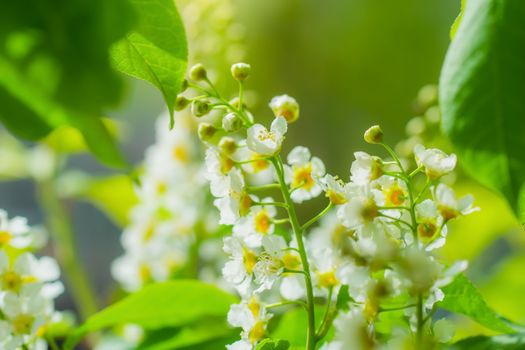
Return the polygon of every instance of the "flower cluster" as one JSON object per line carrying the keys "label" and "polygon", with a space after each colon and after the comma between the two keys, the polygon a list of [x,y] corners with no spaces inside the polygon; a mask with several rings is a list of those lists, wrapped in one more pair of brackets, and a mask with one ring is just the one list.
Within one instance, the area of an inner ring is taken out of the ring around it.
{"label": "flower cluster", "polygon": [[125,230],[121,238],[125,253],[113,263],[112,270],[114,276],[126,290],[133,291],[152,281],[163,281],[172,278],[176,275],[187,276],[195,275],[199,271],[185,271],[188,266],[196,263],[198,250],[194,252],[192,248],[217,229],[215,213],[206,210],[206,206],[209,201],[199,141],[194,135],[196,125],[192,117],[181,113],[177,114],[177,129],[172,131],[167,130],[168,116],[166,112],[157,122],[157,142],[147,149],[143,173],[140,179],[141,185],[137,192],[139,203],[131,212],[129,225]]}
{"label": "flower cluster", "polygon": [[45,337],[49,326],[59,319],[59,314],[54,311],[54,299],[63,292],[63,286],[59,279],[60,272],[56,261],[49,257],[37,258],[28,251],[35,246],[35,237],[27,223],[26,219],[19,217],[9,218],[5,211],[0,210],[0,348],[5,350],[28,349],[47,349],[47,343]]}
{"label": "flower cluster", "polygon": [[[224,250],[229,257],[223,268],[224,279],[235,287],[243,301],[232,306],[228,318],[231,325],[242,328],[241,339],[227,347],[234,350],[251,350],[268,334],[268,322],[273,318],[271,310],[279,306],[294,304],[304,307],[308,316],[307,349],[313,349],[322,342],[322,349],[397,349],[400,342],[413,344],[415,348],[427,348],[450,339],[446,323],[439,321],[432,325],[431,318],[436,303],[443,298],[442,287],[448,284],[467,267],[464,261],[448,267],[438,262],[432,252],[445,244],[448,221],[476,210],[471,195],[458,199],[451,188],[440,182],[441,177],[453,171],[457,156],[419,145],[414,148],[413,171],[408,172],[396,154],[383,140],[383,133],[377,125],[365,132],[366,142],[381,145],[388,153],[388,160],[356,151],[348,182],[326,173],[324,164],[305,147],[297,146],[289,152],[284,163],[281,154],[288,126],[299,118],[299,106],[295,98],[285,95],[274,97],[268,105],[275,116],[269,127],[256,122],[243,100],[244,85],[250,70],[249,65],[241,63],[232,66],[232,74],[239,84],[239,96],[230,101],[223,98],[209,79],[202,64],[194,66],[190,72],[189,87],[199,94],[178,97],[182,107],[189,105],[197,118],[214,112],[214,122],[201,122],[198,129],[199,136],[206,146],[206,174],[222,224],[232,225],[232,234],[224,238]],[[327,197],[327,207],[311,219],[300,225],[296,205],[323,194]],[[315,309],[320,300],[324,300],[325,315],[318,328],[315,322]],[[391,312],[396,314],[400,322],[392,323],[382,315]],[[332,340],[327,337],[332,326],[337,330]],[[307,232],[322,217],[321,225]]]}

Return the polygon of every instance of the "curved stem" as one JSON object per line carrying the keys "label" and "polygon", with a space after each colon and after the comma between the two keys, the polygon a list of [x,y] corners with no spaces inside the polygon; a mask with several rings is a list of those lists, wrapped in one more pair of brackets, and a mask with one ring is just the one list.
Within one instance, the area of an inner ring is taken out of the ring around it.
{"label": "curved stem", "polygon": [[287,204],[287,209],[294,234],[296,238],[301,262],[303,266],[306,289],[307,302],[308,324],[306,344],[306,350],[314,350],[316,345],[316,335],[315,322],[314,301],[313,288],[312,284],[309,264],[303,239],[303,231],[299,223],[294,204],[291,198],[289,190],[284,178],[283,164],[280,156],[273,156],[271,160],[276,170],[284,199]]}
{"label": "curved stem", "polygon": [[330,318],[331,310],[331,306],[333,291],[333,287],[330,287],[328,292],[327,303],[324,316],[321,324],[317,332],[316,336],[318,340],[321,340],[325,336],[328,331],[330,327],[331,322],[329,322]]}
{"label": "curved stem", "polygon": [[331,202],[330,201],[326,208],[318,214],[313,218],[309,220],[309,221],[302,225],[301,229],[304,231],[305,230],[316,222],[326,214],[327,214],[332,207],[333,206]]}
{"label": "curved stem", "polygon": [[82,319],[85,320],[99,309],[96,297],[86,273],[85,269],[80,262],[78,258],[78,254],[75,247],[75,238],[70,219],[65,207],[58,197],[55,188],[55,184],[53,180],[47,180],[38,183],[38,195],[41,208],[46,211],[47,225],[54,239],[54,246],[56,250],[56,255],[63,270],[68,284],[68,290],[70,290],[77,309]]}

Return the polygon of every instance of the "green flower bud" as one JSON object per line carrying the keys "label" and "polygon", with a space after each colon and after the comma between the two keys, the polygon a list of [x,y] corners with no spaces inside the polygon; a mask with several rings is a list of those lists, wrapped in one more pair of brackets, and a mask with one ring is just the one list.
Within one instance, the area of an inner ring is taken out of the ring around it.
{"label": "green flower bud", "polygon": [[198,134],[199,138],[203,141],[209,141],[214,136],[217,131],[215,127],[208,123],[199,123],[198,130]]}
{"label": "green flower bud", "polygon": [[237,149],[237,145],[234,139],[230,137],[222,137],[220,141],[218,146],[221,153],[227,156],[231,156],[236,150]]}
{"label": "green flower bud", "polygon": [[193,115],[197,117],[201,117],[207,114],[210,110],[210,105],[206,101],[198,100],[194,100],[192,103],[191,107],[191,111]]}
{"label": "green flower bud", "polygon": [[379,125],[375,125],[366,130],[364,134],[364,139],[367,143],[372,144],[377,144],[382,142],[383,138],[383,132],[381,129]]}
{"label": "green flower bud", "polygon": [[230,132],[234,132],[240,129],[243,125],[243,123],[241,119],[237,114],[233,113],[228,113],[227,115],[223,117],[222,122],[222,126],[225,131]]}
{"label": "green flower bud", "polygon": [[175,107],[174,107],[176,111],[180,111],[186,108],[187,106],[190,102],[187,98],[181,95],[178,95],[175,102]]}
{"label": "green flower bud", "polygon": [[232,65],[231,70],[231,71],[233,78],[239,81],[243,81],[247,79],[249,75],[251,70],[251,66],[249,64],[243,63],[237,63]]}
{"label": "green flower bud", "polygon": [[190,69],[190,73],[189,74],[191,79],[197,81],[203,80],[207,78],[207,72],[205,68],[201,63],[195,65]]}

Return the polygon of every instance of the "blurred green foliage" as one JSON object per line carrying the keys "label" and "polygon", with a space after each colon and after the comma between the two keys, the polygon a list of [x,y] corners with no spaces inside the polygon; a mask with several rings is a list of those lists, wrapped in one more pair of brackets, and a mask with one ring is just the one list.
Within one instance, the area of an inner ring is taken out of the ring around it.
{"label": "blurred green foliage", "polygon": [[443,115],[442,122],[443,129],[451,139],[464,167],[472,178],[504,195],[521,221],[525,223],[525,120],[525,101],[522,96],[525,89],[525,47],[523,43],[523,32],[525,32],[525,2],[518,0],[469,1],[444,63],[440,81],[440,104]]}
{"label": "blurred green foliage", "polygon": [[[162,91],[169,106],[173,105],[175,96],[182,81],[187,53],[183,27],[174,4],[169,0],[148,1],[148,6],[157,8],[156,12],[142,11],[143,2],[131,2],[127,0],[103,1],[63,0],[59,1],[43,0],[22,0],[14,2],[3,2],[0,8],[0,41],[5,44],[0,47],[0,119],[11,132],[23,138],[35,140],[41,138],[59,126],[70,125],[80,130],[91,151],[103,162],[113,166],[122,167],[126,164],[109,131],[100,118],[111,108],[115,108],[125,93],[124,83],[116,69],[150,81]],[[117,63],[112,67],[110,60],[110,48]]]}

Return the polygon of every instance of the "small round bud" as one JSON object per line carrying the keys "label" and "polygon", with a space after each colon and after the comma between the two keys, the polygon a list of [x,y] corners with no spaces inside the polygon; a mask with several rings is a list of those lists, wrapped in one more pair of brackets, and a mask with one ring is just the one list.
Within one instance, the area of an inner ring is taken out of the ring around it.
{"label": "small round bud", "polygon": [[383,138],[383,132],[381,129],[379,125],[375,125],[366,130],[364,134],[364,139],[367,143],[372,144],[377,144],[382,142]]}
{"label": "small round bud", "polygon": [[251,66],[249,64],[243,63],[237,63],[232,65],[231,70],[231,71],[233,78],[239,81],[243,81],[247,79],[249,75],[251,70]]}
{"label": "small round bud", "polygon": [[201,63],[195,65],[190,69],[190,73],[189,74],[191,79],[197,81],[203,80],[207,78],[207,72],[205,68]]}
{"label": "small round bud", "polygon": [[217,131],[217,129],[210,124],[208,123],[200,123],[198,127],[198,134],[199,138],[203,141],[208,141],[214,136]]}
{"label": "small round bud", "polygon": [[181,95],[178,95],[175,102],[175,107],[174,107],[176,111],[180,111],[186,108],[190,102],[187,98]]}
{"label": "small round bud", "polygon": [[221,138],[221,139],[218,146],[221,153],[227,156],[231,156],[236,150],[237,149],[237,145],[234,139],[226,136],[226,137]]}
{"label": "small round bud", "polygon": [[233,113],[228,113],[227,115],[223,117],[222,122],[222,126],[225,131],[230,132],[234,132],[238,130],[242,127],[243,123],[241,119],[237,114]]}
{"label": "small round bud", "polygon": [[277,96],[272,99],[269,105],[276,117],[281,116],[285,118],[288,123],[293,123],[298,119],[299,115],[299,105],[294,98],[287,95],[280,95],[282,96]]}
{"label": "small round bud", "polygon": [[201,117],[207,114],[210,110],[210,106],[207,102],[199,100],[194,100],[192,103],[191,107],[191,111],[193,115],[197,117]]}

